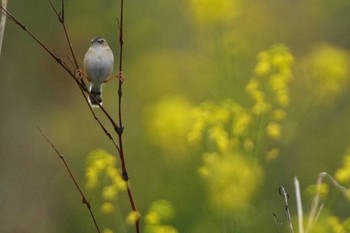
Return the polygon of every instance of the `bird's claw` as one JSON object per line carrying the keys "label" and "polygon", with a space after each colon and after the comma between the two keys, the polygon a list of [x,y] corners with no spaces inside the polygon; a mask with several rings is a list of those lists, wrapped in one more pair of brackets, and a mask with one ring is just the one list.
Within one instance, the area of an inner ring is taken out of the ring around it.
{"label": "bird's claw", "polygon": [[116,76],[117,79],[122,82],[125,80],[125,75],[124,77],[123,71],[119,71],[117,75]]}
{"label": "bird's claw", "polygon": [[74,76],[76,80],[80,81],[81,80],[84,78],[87,78],[87,76],[83,70],[81,69],[76,69],[75,74],[75,76]]}
{"label": "bird's claw", "polygon": [[119,71],[116,75],[111,76],[105,80],[105,84],[106,83],[114,79],[118,79],[121,83],[122,82],[125,80],[125,75],[124,77],[123,71]]}

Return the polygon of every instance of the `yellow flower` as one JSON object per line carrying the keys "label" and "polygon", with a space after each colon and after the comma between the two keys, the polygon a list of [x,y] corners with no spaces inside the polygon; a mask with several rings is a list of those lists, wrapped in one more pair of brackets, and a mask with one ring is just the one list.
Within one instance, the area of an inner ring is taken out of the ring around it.
{"label": "yellow flower", "polygon": [[255,104],[252,109],[256,115],[263,114],[270,110],[270,107],[276,104],[282,107],[286,107],[289,103],[289,94],[288,85],[292,77],[292,73],[291,66],[294,60],[287,47],[283,45],[275,45],[268,50],[260,53],[258,57],[258,62],[255,68],[255,77],[252,78],[246,87],[247,92],[255,102]]}
{"label": "yellow flower", "polygon": [[327,44],[321,44],[314,49],[304,60],[300,65],[301,70],[302,69],[303,73],[308,80],[307,84],[309,84],[310,92],[315,96],[317,101],[321,103],[329,104],[333,102],[336,97],[346,90],[349,82],[350,72],[349,64],[350,62],[350,55],[344,49],[340,48]]}
{"label": "yellow flower", "polygon": [[255,195],[261,184],[263,172],[262,172],[261,168],[255,165],[254,166],[249,163],[240,155],[228,153],[227,154],[209,153],[203,155],[204,165],[199,169],[199,173],[207,184],[210,199],[215,209],[219,210],[234,211],[239,212],[247,208],[251,200]]}
{"label": "yellow flower", "polygon": [[237,16],[238,12],[238,3],[237,5],[238,0],[204,0],[206,1],[200,0],[191,0],[190,2],[192,7],[192,11],[196,21],[198,22],[200,26],[211,25],[230,23],[232,23],[232,20]]}
{"label": "yellow flower", "polygon": [[101,194],[103,199],[111,201],[117,197],[118,191],[126,191],[126,185],[121,176],[116,166],[116,158],[112,155],[101,149],[96,150],[92,151],[89,155],[87,159],[87,164],[85,172],[86,180],[86,187],[92,190],[97,188],[100,184],[99,181],[103,180],[102,192]]}
{"label": "yellow flower", "polygon": [[319,187],[316,185],[310,185],[307,189],[307,193],[311,196],[315,196],[316,194],[320,195],[321,198],[324,198],[328,196],[329,190],[329,186],[325,183],[321,183]]}
{"label": "yellow flower", "polygon": [[159,214],[155,211],[150,211],[146,214],[145,218],[145,222],[146,220],[147,224],[156,224],[160,223],[160,218]]}
{"label": "yellow flower", "polygon": [[335,177],[339,182],[344,183],[349,183],[350,181],[350,149],[348,149],[348,151],[346,155],[344,156],[343,161],[343,166],[336,171]]}
{"label": "yellow flower", "polygon": [[136,211],[132,211],[132,213],[131,211],[127,217],[126,222],[130,225],[132,225],[139,221],[140,217],[140,213]]}
{"label": "yellow flower", "polygon": [[102,192],[102,196],[104,200],[114,200],[112,199],[116,198],[117,194],[117,190],[115,186],[113,185],[109,185],[111,186],[107,186],[103,188]]}
{"label": "yellow flower", "polygon": [[271,115],[272,120],[280,121],[285,119],[287,115],[286,111],[281,109],[277,109],[272,111],[272,117]]}
{"label": "yellow flower", "polygon": [[109,228],[105,228],[103,231],[103,233],[113,233],[113,230]]}
{"label": "yellow flower", "polygon": [[268,136],[273,139],[280,139],[281,137],[281,129],[280,125],[276,122],[270,122],[267,126],[266,131]]}
{"label": "yellow flower", "polygon": [[210,133],[211,137],[215,143],[219,151],[224,152],[228,150],[229,146],[229,141],[227,132],[224,130],[222,126],[218,125],[219,126],[214,126],[210,129]]}
{"label": "yellow flower", "polygon": [[333,232],[338,233],[346,233],[343,231],[343,227],[338,217],[334,216],[331,216],[327,218],[327,222],[331,227]]}
{"label": "yellow flower", "polygon": [[147,212],[145,219],[145,226],[144,228],[146,233],[179,233],[176,229],[171,226],[163,224],[165,223],[163,222],[170,220],[174,215],[174,210],[170,203],[168,201],[164,200],[160,200],[153,202],[151,206]]}
{"label": "yellow flower", "polygon": [[202,134],[205,126],[205,122],[204,119],[198,118],[196,118],[196,119],[191,130],[188,134],[187,139],[189,143],[193,143],[201,141],[202,137]]}
{"label": "yellow flower", "polygon": [[98,182],[98,174],[97,170],[92,167],[88,167],[87,169],[86,167],[86,180],[87,178],[86,187],[89,189],[93,189],[97,186]]}
{"label": "yellow flower", "polygon": [[101,207],[101,212],[104,214],[109,214],[113,212],[114,212],[115,208],[113,204],[109,202],[104,202]]}
{"label": "yellow flower", "polygon": [[273,160],[277,158],[278,158],[278,157],[280,153],[279,149],[275,148],[272,149],[267,152],[266,153],[265,159],[268,160]]}
{"label": "yellow flower", "polygon": [[178,231],[174,228],[170,226],[166,225],[161,225],[163,226],[156,226],[155,229],[154,233],[178,233]]}
{"label": "yellow flower", "polygon": [[271,56],[268,52],[264,51],[260,53],[259,52],[258,59],[259,61],[257,65],[256,66],[254,71],[257,76],[262,76],[266,75],[270,72],[271,68],[271,64],[270,62]]}
{"label": "yellow flower", "polygon": [[251,114],[250,114],[246,111],[240,111],[240,113],[238,114],[233,122],[233,131],[234,135],[238,135],[236,136],[242,135],[247,131],[248,127],[251,123],[252,122],[252,118]]}
{"label": "yellow flower", "polygon": [[[173,98],[164,99],[154,105],[155,106],[150,107],[148,112],[146,116],[146,123],[147,129],[149,136],[153,143],[167,150],[168,152],[174,152],[178,154],[185,154],[184,151],[186,151],[186,139],[187,133],[192,125],[191,120],[191,111],[192,107],[190,103],[185,99],[181,97],[171,97]],[[165,153],[170,154],[172,153]]]}

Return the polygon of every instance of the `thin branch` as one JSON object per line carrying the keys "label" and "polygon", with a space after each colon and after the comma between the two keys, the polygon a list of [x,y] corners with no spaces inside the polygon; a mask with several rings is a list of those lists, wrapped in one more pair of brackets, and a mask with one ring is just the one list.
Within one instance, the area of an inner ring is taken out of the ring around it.
{"label": "thin branch", "polygon": [[86,101],[90,111],[94,118],[100,126],[106,135],[109,139],[110,140],[111,140],[113,144],[116,148],[118,152],[119,153],[120,153],[120,149],[116,142],[112,136],[106,128],[99,119],[96,115],[88,101],[88,100],[85,96],[84,94],[85,100]]}
{"label": "thin branch", "polygon": [[304,233],[303,213],[302,202],[301,200],[300,185],[299,181],[295,175],[294,180],[294,182],[296,197],[297,211],[298,215],[298,219],[299,233]]}
{"label": "thin branch", "polygon": [[[123,141],[123,136],[122,138],[124,128],[122,118],[122,86],[123,82],[122,79],[119,79],[118,88],[118,113],[119,127],[115,128],[118,135],[119,147],[120,149],[119,154],[121,162],[122,176],[124,180],[127,184],[127,189],[128,195],[132,210],[135,212],[138,212],[134,199],[132,192],[128,183],[129,178],[127,170],[124,156]],[[118,22],[119,30],[119,68],[118,73],[121,74],[123,73],[123,56],[124,34],[124,0],[120,0],[120,18]],[[140,214],[139,218],[135,221],[136,233],[140,233]]]}
{"label": "thin branch", "polygon": [[[119,154],[120,156],[122,168],[122,176],[125,181],[128,181],[129,177],[128,176],[124,155],[123,145],[123,141],[122,136],[124,128],[122,118],[122,85],[123,83],[121,79],[119,79],[118,88],[118,116],[119,126],[116,130],[119,140],[119,145],[121,150]],[[124,31],[123,27],[124,19],[124,2],[125,1],[121,0],[120,7],[120,20],[118,21],[119,37],[119,70],[118,68],[119,73],[123,73],[123,55],[124,35]]]}
{"label": "thin branch", "polygon": [[[0,55],[1,57],[2,45],[4,34],[4,33],[6,22],[6,18],[7,18],[5,14],[1,14],[0,21]],[[8,1],[6,0],[2,0],[1,5],[4,9],[7,9],[7,5]]]}
{"label": "thin branch", "polygon": [[93,220],[94,224],[96,228],[99,233],[101,232],[98,226],[96,219],[94,215],[90,204],[88,200],[87,200],[73,174],[70,169],[68,164],[65,159],[62,153],[60,153],[56,146],[49,140],[47,136],[43,133],[39,127],[37,127],[37,129],[47,142],[53,149],[59,157],[63,163],[66,169],[70,176],[70,177],[81,196],[82,198],[82,203],[88,208],[90,215]]}
{"label": "thin branch", "polygon": [[[130,201],[131,206],[133,211],[138,213],[138,211],[136,207],[136,204],[135,204],[133,196],[129,183],[127,181],[126,185],[127,183],[127,191]],[[140,226],[139,228],[140,219],[140,215],[138,215],[138,218],[135,223],[136,231],[138,233],[140,232]]]}
{"label": "thin branch", "polygon": [[293,226],[291,221],[291,217],[289,208],[288,203],[289,195],[285,190],[283,186],[282,185],[279,189],[279,191],[280,195],[284,197],[285,206],[285,210],[287,218],[289,225],[289,229],[291,233],[294,233]]}

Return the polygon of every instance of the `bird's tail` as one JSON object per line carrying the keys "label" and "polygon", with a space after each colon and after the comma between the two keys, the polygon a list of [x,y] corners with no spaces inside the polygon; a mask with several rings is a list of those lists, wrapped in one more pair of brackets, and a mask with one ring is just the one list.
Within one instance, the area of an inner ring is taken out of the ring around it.
{"label": "bird's tail", "polygon": [[91,106],[94,107],[99,107],[99,104],[102,105],[102,85],[100,84],[95,84],[91,83],[90,85],[90,89],[89,90],[92,96],[89,95],[88,98],[88,100]]}

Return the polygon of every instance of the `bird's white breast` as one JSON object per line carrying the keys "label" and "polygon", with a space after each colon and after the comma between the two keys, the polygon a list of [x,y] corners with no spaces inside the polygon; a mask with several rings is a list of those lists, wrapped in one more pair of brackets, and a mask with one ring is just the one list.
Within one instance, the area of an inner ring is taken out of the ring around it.
{"label": "bird's white breast", "polygon": [[84,65],[86,73],[92,83],[99,84],[103,83],[112,72],[113,70],[114,61],[114,57],[112,52],[109,48],[105,48],[101,47],[97,48],[90,47],[84,58]]}

